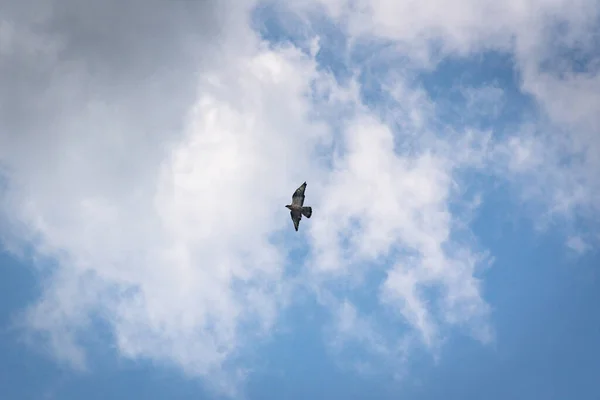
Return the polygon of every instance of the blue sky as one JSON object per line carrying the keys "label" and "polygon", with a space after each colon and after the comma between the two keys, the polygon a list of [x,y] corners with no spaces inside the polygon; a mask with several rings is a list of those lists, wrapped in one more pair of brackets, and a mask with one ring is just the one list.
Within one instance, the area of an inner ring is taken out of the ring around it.
{"label": "blue sky", "polygon": [[[266,399],[344,398],[359,399],[599,399],[600,317],[595,310],[599,302],[600,184],[594,171],[600,167],[600,89],[597,3],[531,0],[518,6],[464,0],[452,7],[434,0],[422,2],[312,0],[296,4],[256,1],[185,3],[167,6],[161,2],[72,6],[67,0],[53,0],[54,12],[28,18],[17,5],[0,3],[0,76],[6,89],[0,96],[0,244],[0,355],[0,395],[9,399],[202,399],[225,398]],[[308,181],[306,202],[315,211],[295,232],[284,205],[301,182]]]}

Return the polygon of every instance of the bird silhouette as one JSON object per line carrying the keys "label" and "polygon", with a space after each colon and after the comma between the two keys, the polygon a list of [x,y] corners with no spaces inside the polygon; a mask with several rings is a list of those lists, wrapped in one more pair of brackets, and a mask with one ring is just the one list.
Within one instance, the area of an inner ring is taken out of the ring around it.
{"label": "bird silhouette", "polygon": [[312,214],[312,207],[308,206],[303,206],[305,197],[305,191],[307,184],[305,181],[292,195],[292,203],[284,207],[290,209],[290,215],[293,222],[295,230],[298,231],[299,223],[302,218],[303,214],[306,218],[310,218]]}

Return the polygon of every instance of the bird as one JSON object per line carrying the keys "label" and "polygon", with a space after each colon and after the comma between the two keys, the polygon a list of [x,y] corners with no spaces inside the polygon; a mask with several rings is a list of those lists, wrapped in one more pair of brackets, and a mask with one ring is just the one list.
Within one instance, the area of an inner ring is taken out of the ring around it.
{"label": "bird", "polygon": [[307,184],[305,181],[292,195],[292,203],[284,207],[290,209],[290,215],[293,222],[295,230],[298,231],[299,224],[303,214],[306,218],[310,218],[312,214],[312,207],[308,206],[303,206],[305,197],[304,195]]}

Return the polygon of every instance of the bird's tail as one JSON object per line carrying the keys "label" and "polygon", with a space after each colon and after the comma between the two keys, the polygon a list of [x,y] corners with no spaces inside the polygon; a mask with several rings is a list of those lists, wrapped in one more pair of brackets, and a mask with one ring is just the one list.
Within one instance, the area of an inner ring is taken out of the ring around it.
{"label": "bird's tail", "polygon": [[307,207],[302,207],[301,213],[307,218],[310,218],[312,214],[312,207],[306,206]]}

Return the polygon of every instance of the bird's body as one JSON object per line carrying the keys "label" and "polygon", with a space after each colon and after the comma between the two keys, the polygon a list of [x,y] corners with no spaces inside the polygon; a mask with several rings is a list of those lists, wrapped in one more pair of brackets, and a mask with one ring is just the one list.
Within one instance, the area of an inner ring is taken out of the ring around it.
{"label": "bird's body", "polygon": [[292,197],[292,203],[286,206],[290,211],[290,215],[293,222],[295,230],[298,231],[299,223],[303,216],[310,218],[312,214],[312,208],[308,206],[303,206],[305,197],[304,193],[307,185],[305,181],[294,193]]}

